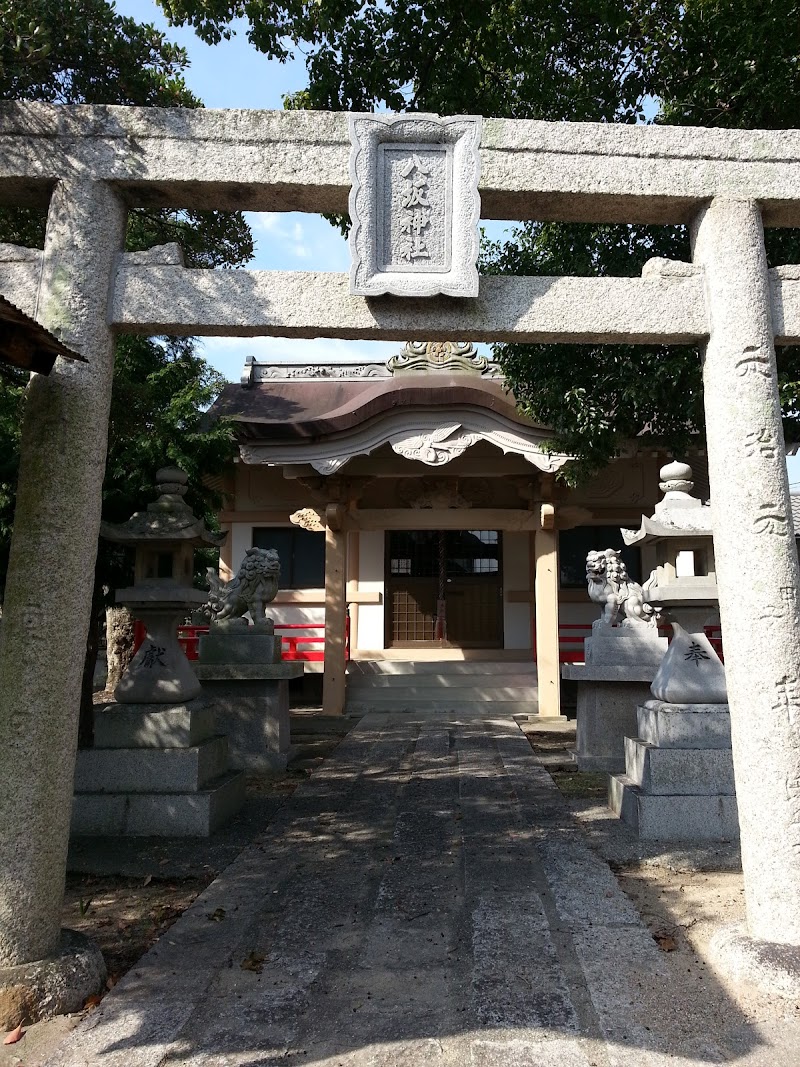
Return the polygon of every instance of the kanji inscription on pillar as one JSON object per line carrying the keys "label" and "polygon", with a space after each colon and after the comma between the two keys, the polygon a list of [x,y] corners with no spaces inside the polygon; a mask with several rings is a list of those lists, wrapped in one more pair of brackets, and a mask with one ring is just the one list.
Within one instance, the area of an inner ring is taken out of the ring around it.
{"label": "kanji inscription on pillar", "polygon": [[477,258],[480,205],[478,193],[480,118],[466,117],[440,119],[434,116],[350,116],[352,184],[349,203],[351,219],[351,294],[370,296],[387,294],[416,297],[440,294],[468,297],[478,296]]}

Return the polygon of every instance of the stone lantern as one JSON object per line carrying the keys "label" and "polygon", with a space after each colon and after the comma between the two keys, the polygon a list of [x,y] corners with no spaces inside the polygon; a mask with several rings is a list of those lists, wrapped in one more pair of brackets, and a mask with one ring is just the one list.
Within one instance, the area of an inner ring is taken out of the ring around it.
{"label": "stone lantern", "polygon": [[94,708],[94,748],[79,751],[76,764],[72,824],[73,834],[110,835],[208,836],[243,805],[245,793],[244,775],[231,769],[228,739],[216,729],[213,709],[202,695],[200,683],[177,640],[177,629],[187,614],[204,603],[208,594],[192,588],[194,547],[220,544],[223,538],[209,532],[184,501],[188,476],[177,467],[165,467],[156,473],[158,498],[123,524],[102,526],[103,537],[136,549],[134,585],[118,591],[116,599],[145,625],[146,637],[114,692],[115,702]]}
{"label": "stone lantern", "polygon": [[646,586],[647,599],[651,604],[662,606],[672,621],[678,622],[688,633],[700,633],[709,622],[716,621],[718,600],[716,582],[712,528],[712,507],[690,494],[694,486],[691,467],[687,464],[673,461],[661,468],[659,486],[665,498],[657,504],[653,517],[643,517],[639,530],[621,529],[626,546],[641,546],[651,544],[655,547],[657,567],[653,579]]}
{"label": "stone lantern", "polygon": [[146,628],[146,637],[113,694],[119,703],[175,703],[191,700],[200,694],[201,686],[177,639],[177,629],[187,615],[205,602],[208,594],[192,588],[194,548],[220,545],[226,535],[213,535],[183,500],[187,490],[187,474],[177,467],[164,467],[155,474],[158,499],[124,523],[116,525],[104,523],[101,529],[102,537],[135,548],[134,585],[116,592],[116,602],[127,608]]}

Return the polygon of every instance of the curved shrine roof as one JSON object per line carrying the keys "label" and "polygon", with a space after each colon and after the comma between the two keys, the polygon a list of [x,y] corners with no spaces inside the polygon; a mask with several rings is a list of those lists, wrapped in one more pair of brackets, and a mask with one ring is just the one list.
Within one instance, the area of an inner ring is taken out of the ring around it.
{"label": "curved shrine roof", "polygon": [[536,425],[517,412],[513,397],[506,389],[502,380],[467,374],[427,374],[351,380],[326,378],[302,379],[258,382],[249,387],[233,384],[226,386],[211,410],[213,415],[230,417],[238,424],[237,435],[241,441],[292,441],[315,440],[355,429],[376,418],[409,407],[426,410],[461,408],[468,407],[495,413],[522,427],[530,428]]}

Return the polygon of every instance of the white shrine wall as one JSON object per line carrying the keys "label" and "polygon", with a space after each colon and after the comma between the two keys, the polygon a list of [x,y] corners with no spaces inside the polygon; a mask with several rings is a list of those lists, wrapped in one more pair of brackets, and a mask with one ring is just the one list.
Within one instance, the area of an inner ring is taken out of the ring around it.
{"label": "white shrine wall", "polygon": [[358,582],[359,592],[368,592],[380,594],[381,603],[371,604],[360,604],[358,608],[358,623],[356,635],[351,635],[351,646],[359,649],[382,650],[385,646],[385,598],[384,594],[385,540],[384,531],[361,531],[359,535],[359,565]]}
{"label": "white shrine wall", "polygon": [[503,578],[503,619],[504,649],[532,649],[531,604],[530,597],[526,603],[510,601],[509,593],[516,590],[524,591],[530,589],[531,571],[530,548],[530,536],[527,532],[507,531],[503,536],[502,574]]}

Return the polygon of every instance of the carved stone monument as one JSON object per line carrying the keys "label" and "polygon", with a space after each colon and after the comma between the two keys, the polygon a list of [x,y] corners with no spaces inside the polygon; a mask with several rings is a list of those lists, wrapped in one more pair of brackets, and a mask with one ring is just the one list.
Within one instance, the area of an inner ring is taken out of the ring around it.
{"label": "carved stone monument", "polygon": [[609,807],[642,838],[673,841],[736,840],[739,832],[731,743],[730,721],[724,667],[704,633],[688,634],[679,624],[673,624],[674,637],[650,689],[653,697],[636,708],[637,732],[625,738],[626,773],[609,777]]}
{"label": "carved stone monument", "polygon": [[228,740],[214,729],[213,714],[201,696],[200,683],[177,640],[177,628],[189,612],[205,600],[205,594],[192,588],[194,546],[217,544],[223,539],[207,530],[183,499],[187,489],[187,475],[177,467],[167,467],[156,472],[158,499],[120,525],[103,524],[103,537],[136,548],[134,586],[118,591],[117,602],[126,605],[146,627],[146,637],[114,692],[115,702],[95,708],[94,748],[78,752],[72,819],[73,833],[90,835],[207,836],[237,811],[244,800],[244,776],[230,772]]}
{"label": "carved stone monument", "polygon": [[211,590],[206,607],[212,617],[208,634],[200,638],[198,674],[213,712],[215,728],[228,739],[232,767],[259,771],[285,769],[290,742],[288,679],[303,676],[303,663],[285,663],[281,661],[281,638],[274,633],[274,621],[266,616],[266,606],[277,595],[280,573],[280,561],[276,551],[254,547],[247,550],[238,573],[229,583],[223,583],[211,568],[208,573]]}
{"label": "carved stone monument", "polygon": [[592,625],[592,636],[584,641],[585,664],[566,664],[562,669],[562,677],[578,682],[576,754],[579,769],[583,771],[621,771],[625,764],[625,736],[634,732],[636,727],[636,705],[649,695],[649,687],[667,650],[668,640],[658,634],[656,611],[647,601],[647,582],[644,587],[630,579],[620,552],[613,549],[588,552],[586,565],[587,587],[590,599],[603,607],[603,615]]}
{"label": "carved stone monument", "polygon": [[477,297],[479,288],[477,265],[480,206],[478,187],[481,120],[478,116],[441,118],[428,115],[350,115],[349,122],[351,141],[350,245],[352,261],[350,293],[370,297],[387,293],[421,297],[443,294],[458,297]]}

